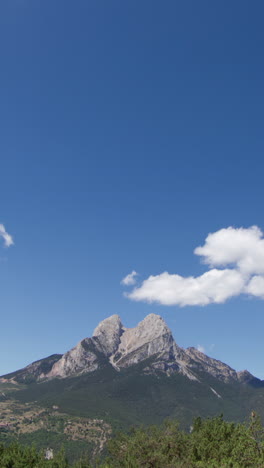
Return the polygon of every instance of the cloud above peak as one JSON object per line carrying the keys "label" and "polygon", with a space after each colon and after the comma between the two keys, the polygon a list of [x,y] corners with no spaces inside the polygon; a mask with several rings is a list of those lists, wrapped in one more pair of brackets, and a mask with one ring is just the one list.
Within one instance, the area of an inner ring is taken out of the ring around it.
{"label": "cloud above peak", "polygon": [[249,228],[237,228],[229,227],[210,234],[206,238],[204,246],[197,247],[194,251],[195,254],[203,257],[203,262],[214,267],[219,266],[221,267],[233,264],[242,272],[248,274],[253,274],[255,273],[264,274],[264,241],[262,232],[256,225]]}
{"label": "cloud above peak", "polygon": [[136,277],[138,274],[137,272],[133,270],[133,271],[121,280],[121,284],[126,286],[133,285],[136,283]]}
{"label": "cloud above peak", "polygon": [[[151,303],[155,302],[164,305],[195,306],[203,306],[214,303],[224,303],[230,298],[242,294],[246,294],[264,299],[264,242],[263,233],[256,225],[248,228],[240,228],[228,227],[210,234],[206,237],[204,245],[196,248],[193,252],[202,258],[203,263],[209,265],[209,270],[200,276],[183,277],[178,274],[172,274],[165,272],[155,276],[151,275],[130,292],[125,294],[131,300]],[[131,285],[135,282],[124,282],[131,274],[121,282],[126,285]]]}
{"label": "cloud above peak", "polygon": [[182,306],[193,305],[207,305],[211,303],[224,303],[229,297],[238,295],[242,292],[244,285],[243,277],[238,271],[229,269],[222,270],[212,269],[200,276],[196,277],[183,277],[179,275],[166,272],[156,276],[151,276],[143,282],[139,288],[135,288],[132,292],[126,295],[131,299],[137,301],[145,301],[151,303],[155,302],[165,305],[177,305]]}
{"label": "cloud above peak", "polygon": [[14,242],[12,236],[8,233],[7,232],[4,225],[2,224],[0,224],[0,236],[4,241],[4,246],[7,247],[11,247],[9,246],[14,245]]}

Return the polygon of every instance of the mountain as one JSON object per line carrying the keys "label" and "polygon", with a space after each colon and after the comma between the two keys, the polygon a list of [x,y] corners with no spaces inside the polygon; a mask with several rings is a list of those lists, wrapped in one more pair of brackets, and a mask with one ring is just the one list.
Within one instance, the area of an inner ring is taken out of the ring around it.
{"label": "mountain", "polygon": [[95,329],[92,337],[83,339],[74,348],[62,355],[57,354],[31,364],[25,368],[4,376],[0,379],[21,383],[39,382],[57,378],[75,377],[99,370],[108,364],[117,372],[143,362],[142,373],[147,374],[163,373],[169,376],[175,373],[185,375],[188,379],[200,382],[201,378],[198,374],[202,372],[226,383],[237,382],[251,384],[257,386],[261,385],[261,381],[246,371],[238,372],[222,362],[207,356],[203,353],[192,347],[184,349],[177,345],[168,326],[160,316],[152,313],[150,314],[134,328],[125,328],[118,315],[114,315],[102,321]]}
{"label": "mountain", "polygon": [[55,354],[48,357],[34,362],[30,364],[24,368],[14,372],[1,377],[0,380],[2,383],[7,382],[27,383],[31,383],[41,378],[41,376],[47,374],[52,368],[55,363],[62,358],[62,354]]}
{"label": "mountain", "polygon": [[177,345],[170,330],[162,318],[155,314],[150,314],[134,328],[125,328],[119,317],[114,315],[102,321],[95,329],[92,337],[83,339],[72,349],[62,355],[57,354],[35,362],[24,368],[0,377],[0,440],[10,441],[17,437],[20,442],[33,442],[44,449],[47,445],[56,448],[62,441],[66,446],[67,453],[74,458],[74,452],[78,455],[89,446],[90,453],[94,456],[100,452],[111,432],[118,428],[127,428],[132,425],[160,423],[166,418],[177,418],[182,427],[188,430],[195,416],[207,417],[222,413],[227,420],[244,421],[252,410],[257,411],[264,419],[264,383],[245,370],[238,372],[220,361],[207,356],[193,347],[184,349]]}

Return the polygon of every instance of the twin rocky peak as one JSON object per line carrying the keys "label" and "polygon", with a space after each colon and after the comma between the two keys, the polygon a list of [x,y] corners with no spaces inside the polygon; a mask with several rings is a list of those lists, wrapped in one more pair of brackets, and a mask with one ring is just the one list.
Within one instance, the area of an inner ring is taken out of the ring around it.
{"label": "twin rocky peak", "polygon": [[170,330],[162,318],[155,314],[150,314],[134,328],[125,328],[118,315],[114,315],[102,321],[95,329],[92,338],[85,338],[69,351],[62,355],[54,355],[31,364],[25,368],[11,374],[3,376],[2,380],[9,380],[20,382],[41,381],[54,378],[64,378],[77,376],[95,371],[109,364],[117,371],[142,363],[139,371],[148,374],[165,374],[169,376],[175,373],[183,374],[189,379],[199,381],[201,373],[205,373],[225,382],[236,382],[257,384],[261,382],[246,371],[238,372],[220,361],[211,358],[194,348],[183,349],[176,344]]}

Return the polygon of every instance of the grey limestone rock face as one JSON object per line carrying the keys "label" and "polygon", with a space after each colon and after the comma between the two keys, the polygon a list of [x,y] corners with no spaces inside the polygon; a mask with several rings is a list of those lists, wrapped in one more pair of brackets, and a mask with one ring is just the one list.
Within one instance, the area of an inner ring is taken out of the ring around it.
{"label": "grey limestone rock face", "polygon": [[40,376],[43,378],[65,377],[73,375],[78,375],[96,370],[100,367],[99,354],[103,355],[116,370],[129,367],[144,361],[149,358],[153,358],[151,364],[146,364],[145,373],[151,373],[162,372],[170,375],[176,372],[182,373],[192,380],[198,380],[189,366],[192,361],[186,352],[175,343],[171,332],[163,319],[158,315],[154,314],[150,314],[134,328],[125,328],[122,323],[118,315],[114,315],[102,321],[95,329],[92,338],[88,338],[84,340],[71,350],[63,355],[61,359],[56,363],[48,374]]}
{"label": "grey limestone rock face", "polygon": [[43,378],[50,378],[59,377],[64,378],[73,375],[79,375],[97,370],[100,365],[100,355],[102,354],[107,357],[111,356],[117,348],[120,342],[120,337],[123,332],[123,327],[120,318],[116,315],[114,315],[101,322],[95,330],[92,338],[87,338],[78,343],[76,347],[65,353],[48,374],[40,376]]}
{"label": "grey limestone rock face", "polygon": [[133,364],[135,364],[151,356],[158,354],[160,355],[166,353],[169,355],[173,352],[173,345],[174,341],[171,332],[164,321],[160,316],[154,314],[150,314],[134,328],[129,329],[125,329],[121,337],[119,345],[113,358],[115,365],[119,367],[127,367]]}
{"label": "grey limestone rock face", "polygon": [[94,352],[95,347],[92,339],[88,338],[78,343],[76,347],[69,351],[64,354],[60,360],[55,363],[51,370],[48,374],[42,374],[41,378],[50,378],[59,377],[64,378],[69,376],[78,375],[98,369],[99,365],[98,361],[98,357],[95,351]]}
{"label": "grey limestone rock face", "polygon": [[225,364],[218,360],[209,357],[200,351],[193,347],[191,347],[186,349],[186,354],[193,360],[189,364],[190,368],[194,370],[196,369],[200,369],[206,372],[220,380],[225,382],[236,381],[238,380],[238,376],[236,371],[226,364]]}
{"label": "grey limestone rock face", "polygon": [[116,352],[120,343],[121,336],[124,332],[124,328],[118,315],[112,315],[112,316],[104,320],[98,325],[94,331],[93,336],[97,345],[98,349],[102,351],[106,356],[110,356]]}

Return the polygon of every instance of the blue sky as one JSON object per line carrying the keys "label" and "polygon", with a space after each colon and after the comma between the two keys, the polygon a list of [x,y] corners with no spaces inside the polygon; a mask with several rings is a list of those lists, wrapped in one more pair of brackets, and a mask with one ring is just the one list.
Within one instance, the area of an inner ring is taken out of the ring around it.
{"label": "blue sky", "polygon": [[263,351],[264,301],[244,294],[218,304],[191,306],[153,304],[127,299],[120,281],[133,270],[137,271],[139,283],[165,271],[185,277],[202,275],[209,269],[193,251],[205,243],[208,234],[230,226],[248,228],[254,224],[264,229],[263,202],[264,191],[263,176],[264,42],[263,19],[264,7],[262,2],[237,1],[229,2],[156,0],[112,1],[61,0],[41,2],[34,0],[14,0],[0,3],[0,100],[1,140],[0,222],[14,239],[14,245],[6,248],[2,239],[0,250],[0,306],[1,313],[0,374],[14,370],[47,355],[68,350],[82,338],[90,335],[99,321],[117,312],[126,326],[133,326],[151,312],[162,315],[172,330],[178,344],[184,347],[202,345],[208,354],[229,364],[238,370],[245,368],[264,379]]}

